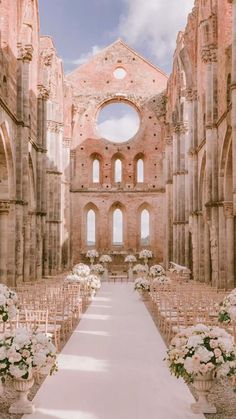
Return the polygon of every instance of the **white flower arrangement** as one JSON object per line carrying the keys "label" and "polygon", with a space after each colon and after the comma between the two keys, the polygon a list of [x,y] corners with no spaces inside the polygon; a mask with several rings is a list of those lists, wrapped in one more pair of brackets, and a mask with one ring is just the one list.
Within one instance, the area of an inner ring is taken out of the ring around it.
{"label": "white flower arrangement", "polygon": [[234,289],[231,293],[226,296],[220,304],[219,316],[218,318],[220,322],[228,324],[236,321],[236,289]]}
{"label": "white flower arrangement", "polygon": [[141,278],[137,278],[134,283],[134,289],[138,291],[148,291],[149,293],[150,289],[150,284],[149,280],[148,280],[144,278],[140,277]]}
{"label": "white flower arrangement", "polygon": [[80,277],[87,277],[90,273],[90,269],[88,265],[82,263],[78,263],[80,264],[75,265],[72,270],[72,272]]}
{"label": "white flower arrangement", "polygon": [[164,275],[160,275],[160,276],[155,277],[152,282],[152,283],[154,286],[157,285],[170,285],[172,281],[168,277]]}
{"label": "white flower arrangement", "polygon": [[133,271],[134,273],[143,274],[141,273],[146,274],[147,272],[147,267],[144,265],[140,264],[136,264],[133,268]]}
{"label": "white flower arrangement", "polygon": [[105,270],[102,264],[96,264],[91,267],[91,272],[97,274],[103,274]]}
{"label": "white flower arrangement", "polygon": [[92,250],[88,250],[86,254],[86,257],[89,258],[98,258],[99,256],[99,255],[96,249],[90,249]]}
{"label": "white flower arrangement", "polygon": [[76,274],[72,272],[73,273],[68,274],[65,278],[65,281],[72,282],[78,282],[80,281],[80,277]]}
{"label": "white flower arrangement", "polygon": [[91,289],[96,291],[101,288],[101,282],[99,278],[95,275],[89,275],[88,278],[89,284]]}
{"label": "white flower arrangement", "polygon": [[153,255],[152,251],[147,249],[142,249],[144,250],[140,251],[139,255],[139,259],[150,259],[154,256]]}
{"label": "white flower arrangement", "polygon": [[150,273],[149,271],[150,276],[154,277],[161,276],[165,274],[165,272],[164,268],[160,265],[154,265],[150,267]]}
{"label": "white flower arrangement", "polygon": [[137,260],[135,256],[133,255],[128,255],[125,257],[125,261],[123,262],[128,263],[135,263]]}
{"label": "white flower arrangement", "polygon": [[37,372],[44,375],[51,374],[57,370],[56,357],[56,349],[49,338],[45,334],[39,333],[32,333],[24,328],[19,328],[12,332],[5,333],[5,334],[0,341],[0,376],[2,381],[5,381],[6,377],[27,379]]}
{"label": "white flower arrangement", "polygon": [[225,330],[218,327],[212,327],[201,324],[184,329],[175,336],[172,340],[169,348],[167,352],[167,363],[172,374],[173,374],[178,378],[183,377],[186,382],[192,382],[197,375],[204,375],[211,371],[217,377],[229,376],[235,374],[236,370],[236,353],[232,336],[228,334]]}
{"label": "white flower arrangement", "polygon": [[4,322],[11,320],[16,317],[16,316],[18,312],[18,298],[16,293],[8,288],[5,284],[0,284],[0,319]]}
{"label": "white flower arrangement", "polygon": [[102,255],[99,260],[101,263],[110,263],[112,262],[112,258],[108,255]]}

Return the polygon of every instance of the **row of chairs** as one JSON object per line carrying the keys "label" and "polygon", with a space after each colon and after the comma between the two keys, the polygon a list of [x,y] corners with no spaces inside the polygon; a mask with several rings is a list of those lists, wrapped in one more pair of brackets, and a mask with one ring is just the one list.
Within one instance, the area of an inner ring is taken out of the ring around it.
{"label": "row of chairs", "polygon": [[82,283],[66,284],[63,278],[58,278],[54,280],[43,281],[31,283],[25,283],[17,287],[15,290],[18,296],[20,309],[15,321],[0,324],[3,332],[7,328],[12,330],[17,327],[25,327],[31,330],[41,332],[52,338],[58,352],[60,351],[61,345],[61,341],[65,341],[73,330],[74,326],[80,319],[82,312],[89,303],[90,289],[88,283]]}
{"label": "row of chairs", "polygon": [[[169,343],[174,335],[186,327],[201,323],[208,325],[218,325],[218,319],[219,305],[225,296],[226,292],[212,287],[208,285],[192,281],[186,282],[181,281],[180,283],[174,281],[169,285],[162,285],[154,286],[152,283],[150,293],[153,315],[163,336],[167,343]],[[233,329],[227,326],[225,326],[233,335]]]}

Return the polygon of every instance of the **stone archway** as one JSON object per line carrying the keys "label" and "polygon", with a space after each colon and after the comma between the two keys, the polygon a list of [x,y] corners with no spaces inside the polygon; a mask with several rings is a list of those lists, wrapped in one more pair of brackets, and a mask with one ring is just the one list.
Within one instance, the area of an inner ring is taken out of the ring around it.
{"label": "stone archway", "polygon": [[11,207],[12,198],[14,193],[14,179],[13,162],[10,144],[8,140],[7,130],[5,124],[2,124],[0,131],[0,282],[8,284],[9,280],[9,272],[11,272],[14,264],[10,264],[9,256],[14,259],[14,251],[13,247],[14,243],[14,239],[12,236],[13,232],[12,227],[14,227],[14,213]]}

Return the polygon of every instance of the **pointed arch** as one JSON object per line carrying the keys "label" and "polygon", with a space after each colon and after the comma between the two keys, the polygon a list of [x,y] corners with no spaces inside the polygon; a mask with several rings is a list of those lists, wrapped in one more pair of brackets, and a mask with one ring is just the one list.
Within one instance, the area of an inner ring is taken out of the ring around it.
{"label": "pointed arch", "polygon": [[117,153],[113,155],[112,159],[111,170],[112,170],[111,177],[112,181],[117,184],[118,183],[124,182],[124,171],[125,159],[122,153]]}
{"label": "pointed arch", "polygon": [[137,224],[138,238],[138,248],[147,247],[151,246],[152,241],[153,237],[153,213],[152,208],[150,204],[146,202],[144,202],[144,203],[140,205],[137,211],[138,215],[137,220],[138,226]]}
{"label": "pointed arch", "polygon": [[102,175],[102,160],[103,162],[102,156],[98,153],[92,153],[90,156],[90,172],[91,182],[94,184],[100,184],[103,182]]}
{"label": "pointed arch", "polygon": [[126,213],[126,209],[124,205],[120,202],[116,202],[111,205],[109,212],[110,216],[110,223],[111,239],[110,237],[111,246],[115,247],[117,246],[122,247],[120,246],[125,246],[126,241],[127,231],[126,224],[127,226]]}
{"label": "pointed arch", "polygon": [[99,212],[98,207],[94,204],[90,202],[84,208],[84,229],[85,227],[84,236],[84,242],[85,248],[88,247],[93,247],[97,246],[98,240],[99,239],[98,234]]}
{"label": "pointed arch", "polygon": [[135,183],[143,183],[145,180],[145,157],[143,153],[138,153],[134,158],[134,179]]}

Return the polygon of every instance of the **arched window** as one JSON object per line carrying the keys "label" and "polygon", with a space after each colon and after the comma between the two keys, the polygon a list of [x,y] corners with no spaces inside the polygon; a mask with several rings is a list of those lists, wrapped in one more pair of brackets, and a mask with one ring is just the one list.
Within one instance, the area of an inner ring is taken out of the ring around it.
{"label": "arched window", "polygon": [[122,180],[122,161],[120,159],[116,159],[115,162],[115,182],[121,182]]}
{"label": "arched window", "polygon": [[144,182],[144,164],[143,159],[138,159],[137,164],[137,182],[140,183]]}
{"label": "arched window", "polygon": [[93,162],[93,169],[92,167],[93,174],[92,172],[93,183],[99,183],[100,181],[100,161],[98,159],[94,159]]}
{"label": "arched window", "polygon": [[92,246],[96,244],[96,215],[94,211],[95,210],[90,209],[87,214],[87,244],[88,246]]}
{"label": "arched window", "polygon": [[148,210],[144,209],[141,213],[141,245],[149,245],[150,243],[150,218]]}
{"label": "arched window", "polygon": [[116,245],[121,245],[123,242],[123,214],[121,210],[119,209],[115,209],[113,213],[113,244]]}

